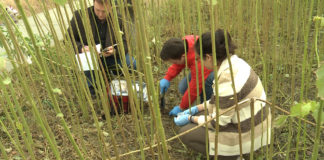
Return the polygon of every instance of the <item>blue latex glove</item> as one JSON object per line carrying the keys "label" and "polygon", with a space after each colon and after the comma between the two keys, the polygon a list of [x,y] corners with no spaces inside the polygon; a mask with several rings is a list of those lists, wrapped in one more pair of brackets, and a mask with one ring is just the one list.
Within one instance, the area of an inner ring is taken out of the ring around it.
{"label": "blue latex glove", "polygon": [[182,109],[181,111],[180,106],[176,106],[169,112],[169,116],[177,116],[178,113],[182,112]]}
{"label": "blue latex glove", "polygon": [[170,86],[170,81],[166,80],[167,79],[163,79],[161,80],[160,81],[160,93],[162,94],[166,92]]}
{"label": "blue latex glove", "polygon": [[177,126],[182,126],[188,124],[190,122],[189,117],[191,115],[187,114],[183,114],[183,115],[176,117],[174,117],[174,121]]}
{"label": "blue latex glove", "polygon": [[183,113],[186,114],[194,115],[198,113],[198,107],[196,106],[192,107],[191,108],[184,111]]}

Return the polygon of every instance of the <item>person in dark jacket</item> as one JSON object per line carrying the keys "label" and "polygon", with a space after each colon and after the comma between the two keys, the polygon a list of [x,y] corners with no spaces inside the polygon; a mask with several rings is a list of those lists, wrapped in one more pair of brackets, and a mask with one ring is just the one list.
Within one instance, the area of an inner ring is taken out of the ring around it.
{"label": "person in dark jacket", "polygon": [[[105,69],[106,73],[111,74],[109,73],[117,74],[116,69],[116,63],[120,65],[122,64],[121,61],[121,45],[117,42],[117,38],[116,34],[122,34],[122,42],[124,46],[125,55],[126,59],[126,63],[130,69],[131,67],[131,62],[130,57],[128,53],[128,49],[126,39],[124,34],[124,30],[121,19],[119,19],[119,26],[121,31],[115,31],[114,24],[112,12],[111,5],[109,0],[94,0],[93,4],[94,5],[86,9],[87,15],[81,15],[83,14],[81,10],[74,11],[74,15],[70,22],[70,25],[68,29],[68,34],[70,37],[76,54],[85,52],[89,51],[89,45],[93,43],[93,45],[101,44],[101,48],[103,51],[99,54],[102,54],[101,58],[100,58]],[[86,31],[87,27],[86,22],[83,17],[88,16],[90,25],[91,32],[93,36],[93,41],[95,42],[88,42],[88,39],[92,39],[92,36],[86,36]],[[85,71],[85,75],[86,75],[89,87],[91,92],[94,93],[92,82],[94,82],[91,76],[91,71]],[[136,69],[136,61],[132,58],[133,69]],[[115,58],[116,56],[116,62]]]}

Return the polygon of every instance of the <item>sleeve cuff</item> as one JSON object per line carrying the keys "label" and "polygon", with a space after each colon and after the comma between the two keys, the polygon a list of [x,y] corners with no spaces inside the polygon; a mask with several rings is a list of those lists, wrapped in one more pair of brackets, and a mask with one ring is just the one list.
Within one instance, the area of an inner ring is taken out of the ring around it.
{"label": "sleeve cuff", "polygon": [[170,76],[166,75],[165,77],[164,75],[164,79],[168,80],[170,83],[171,79]]}
{"label": "sleeve cuff", "polygon": [[198,124],[203,124],[205,121],[205,116],[199,116],[198,119]]}
{"label": "sleeve cuff", "polygon": [[181,102],[179,106],[182,111],[188,108],[189,107],[183,107],[183,104]]}

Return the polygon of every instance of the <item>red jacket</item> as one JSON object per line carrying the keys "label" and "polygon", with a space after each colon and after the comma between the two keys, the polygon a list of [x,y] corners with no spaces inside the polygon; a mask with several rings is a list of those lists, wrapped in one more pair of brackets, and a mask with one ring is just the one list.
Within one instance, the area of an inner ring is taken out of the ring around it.
{"label": "red jacket", "polygon": [[[191,72],[191,80],[189,84],[190,90],[190,99],[191,105],[196,99],[198,94],[197,93],[197,78],[199,81],[199,95],[202,91],[202,81],[201,66],[201,62],[199,61],[197,62],[198,68],[198,79],[196,75],[196,71],[195,62],[196,64],[195,57],[195,51],[194,46],[195,42],[198,38],[198,36],[190,35],[183,37],[187,42],[188,46],[187,57],[187,65]],[[180,73],[186,66],[185,64],[181,65],[176,64],[172,64],[168,69],[164,78],[170,81]],[[189,107],[189,96],[188,89],[184,94],[181,101],[180,106],[181,109],[185,109]],[[204,66],[204,80],[207,80],[206,79],[212,70],[206,69]]]}

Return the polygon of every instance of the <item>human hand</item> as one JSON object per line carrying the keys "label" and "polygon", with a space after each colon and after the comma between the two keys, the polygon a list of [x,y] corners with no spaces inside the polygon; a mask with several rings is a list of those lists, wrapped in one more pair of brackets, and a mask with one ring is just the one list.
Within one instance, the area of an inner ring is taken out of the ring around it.
{"label": "human hand", "polygon": [[89,51],[89,47],[87,46],[85,46],[81,48],[81,53],[88,52]]}
{"label": "human hand", "polygon": [[174,117],[174,121],[177,126],[182,126],[188,124],[190,121],[190,116],[192,116],[188,114],[184,114],[176,117]]}
{"label": "human hand", "polygon": [[195,106],[191,107],[191,108],[184,111],[183,112],[184,114],[188,114],[193,115],[197,114],[199,111],[197,106]]}
{"label": "human hand", "polygon": [[110,46],[106,48],[102,51],[102,54],[104,57],[108,57],[113,55],[115,52],[115,50],[113,46]]}
{"label": "human hand", "polygon": [[160,81],[160,93],[162,94],[166,92],[170,86],[170,81],[166,80],[167,79],[163,79],[161,80]]}
{"label": "human hand", "polygon": [[178,113],[182,112],[181,108],[179,107],[181,106],[176,106],[169,112],[169,116],[177,116]]}

